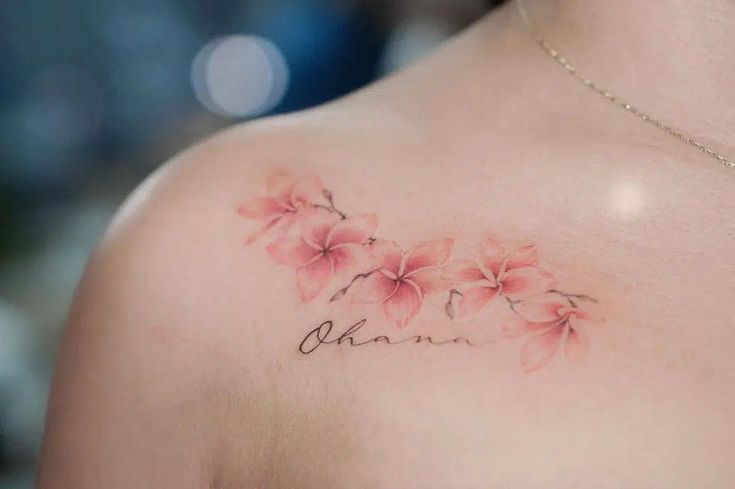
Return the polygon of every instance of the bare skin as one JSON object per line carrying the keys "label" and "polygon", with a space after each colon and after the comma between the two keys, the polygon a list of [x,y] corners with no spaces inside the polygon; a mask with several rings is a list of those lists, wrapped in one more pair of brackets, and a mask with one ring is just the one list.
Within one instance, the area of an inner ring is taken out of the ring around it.
{"label": "bare skin", "polygon": [[[39,487],[322,488],[727,488],[735,485],[735,380],[734,237],[735,173],[609,104],[571,78],[533,45],[511,5],[485,19],[417,66],[343,100],[312,111],[234,128],[182,154],[146,182],[125,204],[92,259],[71,314],[51,398]],[[603,321],[586,328],[590,345],[583,358],[573,361],[560,354],[542,368],[527,372],[519,360],[520,339],[495,340],[495,327],[480,313],[458,322],[447,317],[440,294],[427,295],[420,311],[399,329],[379,304],[329,299],[346,282],[335,279],[316,299],[303,302],[291,268],[274,262],[270,235],[244,245],[259,223],[236,212],[243,202],[265,195],[264,182],[276,171],[319,176],[345,216],[373,213],[380,218],[376,233],[405,247],[450,236],[457,257],[471,256],[472,245],[488,233],[510,248],[533,243],[546,269],[569,291],[590,295]],[[529,4],[529,11],[549,38],[590,75],[725,154],[735,156],[733,78],[731,25],[735,7],[725,1],[672,2],[649,16],[640,3],[591,1]],[[438,339],[460,336],[493,343],[477,348],[465,345],[325,343],[306,355],[298,350],[301,340],[326,321],[333,321],[332,339],[365,318],[359,338],[429,334]]]}

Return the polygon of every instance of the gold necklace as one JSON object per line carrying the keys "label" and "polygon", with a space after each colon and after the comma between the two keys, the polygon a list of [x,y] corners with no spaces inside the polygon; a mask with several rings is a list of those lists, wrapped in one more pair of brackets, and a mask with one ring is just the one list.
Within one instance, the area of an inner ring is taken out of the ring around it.
{"label": "gold necklace", "polygon": [[653,117],[640,109],[624,101],[608,90],[602,87],[589,78],[579,72],[576,67],[572,64],[546,41],[538,32],[530,20],[522,0],[515,0],[520,15],[527,29],[539,46],[568,72],[598,94],[642,120],[662,130],[681,141],[690,145],[718,161],[727,168],[735,169],[735,161],[728,158],[710,149],[695,139],[686,135]]}

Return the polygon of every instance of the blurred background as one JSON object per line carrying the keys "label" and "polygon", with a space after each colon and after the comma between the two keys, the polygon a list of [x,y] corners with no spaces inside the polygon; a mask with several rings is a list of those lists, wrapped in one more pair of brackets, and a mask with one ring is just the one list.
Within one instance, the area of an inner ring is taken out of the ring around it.
{"label": "blurred background", "polygon": [[229,125],[265,115],[303,109],[347,93],[417,59],[488,10],[495,2],[472,0],[27,0],[0,2],[0,489],[30,489],[42,432],[46,398],[57,345],[69,303],[89,252],[122,199],[155,167],[189,145]]}

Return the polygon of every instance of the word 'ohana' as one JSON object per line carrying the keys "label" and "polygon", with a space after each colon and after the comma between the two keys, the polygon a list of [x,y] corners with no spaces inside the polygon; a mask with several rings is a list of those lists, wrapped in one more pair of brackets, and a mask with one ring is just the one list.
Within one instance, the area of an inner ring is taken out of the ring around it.
{"label": "word 'ohana'", "polygon": [[452,344],[463,344],[469,346],[480,346],[462,335],[442,340],[438,340],[429,335],[415,335],[397,339],[384,335],[370,337],[357,335],[365,325],[368,319],[363,319],[353,324],[341,333],[337,332],[333,333],[334,325],[332,320],[325,321],[308,332],[299,345],[299,351],[303,354],[310,354],[323,345],[346,345],[354,347],[372,344],[379,344],[396,345],[408,343],[419,344],[426,344],[437,346]]}

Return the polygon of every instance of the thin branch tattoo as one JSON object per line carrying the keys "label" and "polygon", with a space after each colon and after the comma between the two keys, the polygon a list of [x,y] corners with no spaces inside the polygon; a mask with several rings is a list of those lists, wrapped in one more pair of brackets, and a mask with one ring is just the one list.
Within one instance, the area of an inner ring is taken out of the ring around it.
{"label": "thin branch tattoo", "polygon": [[[326,297],[329,302],[348,300],[352,303],[374,304],[382,308],[387,319],[399,328],[406,327],[429,301],[428,296],[445,294],[443,313],[449,320],[459,320],[505,303],[507,319],[501,328],[505,336],[523,338],[520,354],[523,369],[529,372],[545,366],[561,351],[570,359],[580,358],[589,347],[584,325],[601,321],[587,306],[599,302],[589,295],[565,292],[559,289],[557,279],[540,265],[539,255],[534,245],[526,245],[508,250],[491,237],[482,240],[474,257],[459,259],[449,259],[456,240],[448,237],[419,242],[405,250],[393,241],[375,237],[379,216],[372,214],[350,216],[336,207],[333,194],[316,175],[297,177],[285,172],[277,172],[266,180],[267,195],[246,200],[239,205],[238,212],[243,217],[261,222],[260,227],[246,239],[247,245],[267,237],[266,250],[276,263],[294,269],[298,296],[305,303],[316,300],[338,280],[349,276],[347,283]],[[433,344],[460,343],[473,344],[465,337],[455,337],[445,342],[438,342],[430,337],[417,335],[398,341],[382,335],[366,340],[357,340],[354,335],[366,324],[362,319],[337,338],[330,337],[334,323],[327,321],[310,331],[299,346],[299,352],[310,353],[322,344],[347,343],[352,346],[380,343],[397,344],[417,340]]]}

